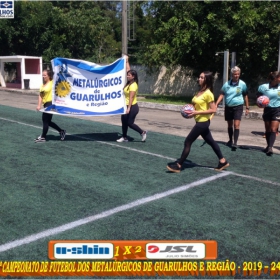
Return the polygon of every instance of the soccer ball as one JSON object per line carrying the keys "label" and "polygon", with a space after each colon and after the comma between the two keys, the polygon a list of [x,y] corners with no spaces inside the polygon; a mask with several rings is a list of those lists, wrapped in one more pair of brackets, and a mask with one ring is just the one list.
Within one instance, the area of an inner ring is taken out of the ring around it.
{"label": "soccer ball", "polygon": [[192,118],[188,116],[190,115],[189,114],[196,109],[194,107],[192,104],[187,104],[183,106],[180,111],[181,111],[181,114],[183,117],[189,119],[187,118]]}
{"label": "soccer ball", "polygon": [[264,108],[268,105],[270,101],[268,97],[266,96],[259,96],[257,99],[257,106],[260,108]]}

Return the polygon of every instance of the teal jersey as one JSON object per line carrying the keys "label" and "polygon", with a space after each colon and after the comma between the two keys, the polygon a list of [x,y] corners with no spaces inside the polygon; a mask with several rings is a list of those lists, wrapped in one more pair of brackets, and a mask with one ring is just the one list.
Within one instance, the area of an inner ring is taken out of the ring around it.
{"label": "teal jersey", "polygon": [[230,107],[234,106],[243,105],[244,103],[244,95],[245,97],[248,93],[248,91],[247,86],[245,82],[239,79],[238,83],[234,84],[233,85],[232,80],[229,81],[224,84],[221,90],[221,92],[224,96],[225,100],[225,105]]}
{"label": "teal jersey", "polygon": [[280,84],[274,87],[270,87],[269,83],[267,83],[259,86],[258,91],[259,95],[264,95],[268,97],[270,101],[267,107],[273,107],[271,108],[280,107]]}

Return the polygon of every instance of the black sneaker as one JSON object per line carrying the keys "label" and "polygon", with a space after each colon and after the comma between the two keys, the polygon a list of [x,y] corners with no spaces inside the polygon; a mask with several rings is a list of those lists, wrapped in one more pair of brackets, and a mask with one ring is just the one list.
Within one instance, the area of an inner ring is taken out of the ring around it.
{"label": "black sneaker", "polygon": [[228,141],[226,144],[226,146],[231,147],[232,147],[233,142],[232,141]]}
{"label": "black sneaker", "polygon": [[268,151],[268,147],[266,147],[266,148],[262,150],[262,152],[267,153]]}
{"label": "black sneaker", "polygon": [[271,156],[273,153],[272,147],[268,147],[267,150],[266,154],[267,156]]}
{"label": "black sneaker", "polygon": [[167,165],[167,169],[172,172],[177,173],[179,173],[181,171],[181,167],[179,167],[177,162],[173,162],[175,163],[170,163]]}
{"label": "black sneaker", "polygon": [[230,165],[229,164],[226,160],[224,163],[219,162],[218,166],[214,169],[217,171],[221,171]]}
{"label": "black sneaker", "polygon": [[233,150],[231,151],[236,151],[237,147],[238,148],[237,144],[232,144],[231,149]]}
{"label": "black sneaker", "polygon": [[38,143],[41,142],[46,142],[46,139],[40,136],[38,137],[35,139],[34,138],[34,142]]}
{"label": "black sneaker", "polygon": [[61,140],[62,142],[65,138],[66,134],[66,130],[62,130],[60,133]]}

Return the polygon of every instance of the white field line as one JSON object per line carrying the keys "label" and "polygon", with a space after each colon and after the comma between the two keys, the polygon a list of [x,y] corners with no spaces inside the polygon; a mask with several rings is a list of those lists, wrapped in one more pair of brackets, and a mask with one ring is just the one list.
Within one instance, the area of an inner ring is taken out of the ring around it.
{"label": "white field line", "polygon": [[23,125],[32,127],[42,129],[42,127],[37,126],[29,124],[23,123],[24,122],[15,121],[13,120],[0,117],[1,120],[3,120],[19,124],[22,124]]}
{"label": "white field line", "polygon": [[4,252],[22,245],[31,243],[43,238],[46,238],[66,231],[75,228],[95,221],[101,219],[111,216],[120,212],[140,206],[144,204],[164,198],[168,196],[182,192],[194,187],[213,181],[231,174],[230,172],[222,172],[217,174],[191,183],[183,186],[179,187],[163,192],[159,193],[140,199],[134,201],[111,209],[98,214],[94,215],[69,223],[34,234],[28,236],[24,238],[20,239],[0,245],[0,252]]}
{"label": "white field line", "polygon": [[237,176],[253,180],[258,181],[264,183],[272,184],[273,185],[280,186],[280,183],[274,182],[272,181],[259,178],[248,175],[238,174],[240,173],[231,172],[231,174]]}

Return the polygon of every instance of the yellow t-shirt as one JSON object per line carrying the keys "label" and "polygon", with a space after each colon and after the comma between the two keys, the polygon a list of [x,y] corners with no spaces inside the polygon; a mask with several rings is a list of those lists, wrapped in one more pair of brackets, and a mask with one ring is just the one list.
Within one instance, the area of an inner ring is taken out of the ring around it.
{"label": "yellow t-shirt", "polygon": [[42,99],[42,103],[45,104],[47,102],[51,102],[52,100],[52,92],[53,80],[50,81],[46,84],[42,84],[40,88],[40,95]]}
{"label": "yellow t-shirt", "polygon": [[[209,103],[214,102],[214,96],[212,92],[208,89],[204,92],[204,93],[199,96],[196,96],[196,95],[193,97],[192,102],[194,105],[196,111],[205,111],[209,109],[210,107]],[[204,122],[209,120],[212,114],[202,114],[200,115],[195,115],[194,117],[196,122]]]}
{"label": "yellow t-shirt", "polygon": [[130,94],[129,93],[130,91],[134,91],[135,93],[132,103],[132,105],[135,105],[137,102],[138,86],[136,82],[133,82],[133,83],[129,85],[124,88],[125,99],[126,101],[126,105],[129,105],[129,98]]}

